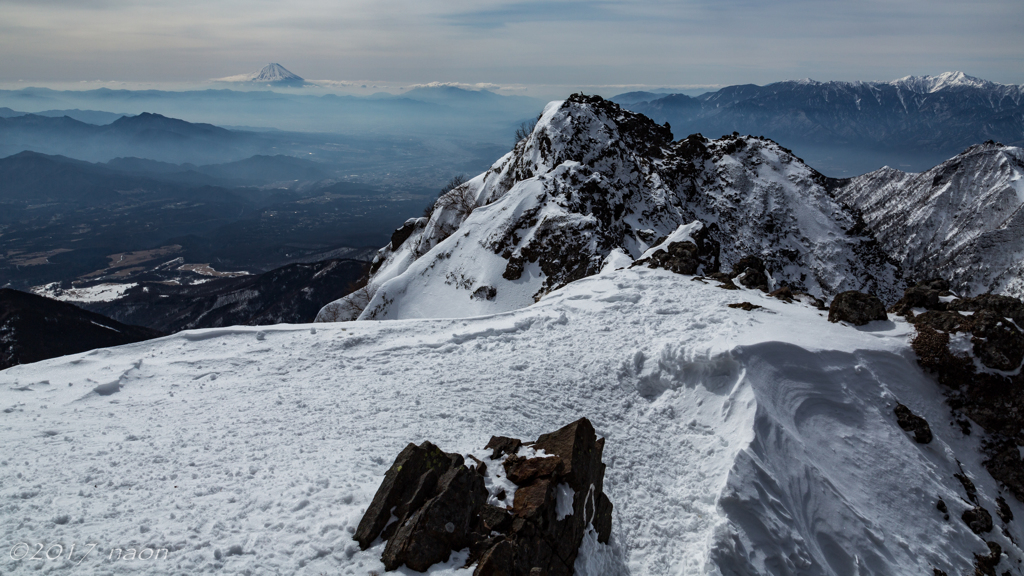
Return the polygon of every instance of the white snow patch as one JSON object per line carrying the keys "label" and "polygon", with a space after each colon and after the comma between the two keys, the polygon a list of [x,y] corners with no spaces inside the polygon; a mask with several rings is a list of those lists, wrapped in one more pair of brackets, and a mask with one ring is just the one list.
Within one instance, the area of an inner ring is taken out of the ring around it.
{"label": "white snow patch", "polygon": [[574,491],[567,483],[559,483],[556,488],[556,516],[559,521],[563,520],[566,516],[572,515],[573,511]]}
{"label": "white snow patch", "polygon": [[694,242],[693,235],[704,227],[700,221],[695,221],[690,223],[681,225],[659,244],[650,248],[643,253],[640,258],[641,260],[651,257],[655,252],[666,250],[671,243],[687,241]]}
{"label": "white snow patch", "polygon": [[[100,542],[103,549],[75,569],[78,574],[136,574],[140,565],[105,561],[110,546],[165,545],[170,560],[145,565],[146,573],[383,574],[381,542],[362,552],[351,536],[393,459],[407,443],[429,440],[448,452],[477,454],[488,466],[485,484],[493,496],[504,486],[507,506],[514,497],[501,465],[482,448],[492,434],[531,440],[586,415],[605,440],[605,490],[614,505],[612,541],[604,546],[588,533],[575,566],[578,574],[877,574],[969,573],[986,543],[957,520],[965,509],[957,460],[972,477],[985,509],[995,510],[999,487],[982,466],[977,439],[950,425],[940,387],[918,367],[908,344],[914,328],[900,319],[867,330],[830,323],[813,307],[782,302],[752,290],[726,291],[662,270],[636,268],[609,272],[576,281],[523,310],[471,318],[321,324],[313,335],[305,324],[190,331],[154,340],[0,370],[0,406],[18,408],[4,414],[0,431],[6,465],[0,466],[0,531],[7,541]],[[933,426],[934,442],[919,446],[894,423],[895,400],[910,406]],[[1003,547],[1003,572],[1022,558],[1020,547],[996,529],[984,536]],[[429,573],[466,575],[464,550]],[[753,301],[772,314],[730,309],[727,303]],[[25,573],[34,567],[5,558],[3,572]],[[942,496],[954,520],[945,522],[934,506]],[[1024,506],[1007,498],[1014,516],[1024,517]],[[112,394],[87,393],[100,385],[118,389]],[[52,386],[25,386],[46,379]]]}
{"label": "white snow patch", "polygon": [[137,283],[116,284],[112,283],[106,283],[88,287],[79,288],[61,289],[59,281],[31,288],[32,292],[38,295],[57,300],[69,302],[108,302],[121,298],[126,291],[138,285]]}

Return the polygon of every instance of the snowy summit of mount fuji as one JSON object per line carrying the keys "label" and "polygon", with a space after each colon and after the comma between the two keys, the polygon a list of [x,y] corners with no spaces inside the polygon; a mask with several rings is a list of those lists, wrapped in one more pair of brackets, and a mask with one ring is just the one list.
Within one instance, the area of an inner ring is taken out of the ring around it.
{"label": "snowy summit of mount fuji", "polygon": [[221,78],[214,80],[220,82],[247,83],[265,85],[290,86],[302,86],[307,84],[306,80],[288,70],[278,63],[270,63],[259,71],[254,73],[237,75]]}

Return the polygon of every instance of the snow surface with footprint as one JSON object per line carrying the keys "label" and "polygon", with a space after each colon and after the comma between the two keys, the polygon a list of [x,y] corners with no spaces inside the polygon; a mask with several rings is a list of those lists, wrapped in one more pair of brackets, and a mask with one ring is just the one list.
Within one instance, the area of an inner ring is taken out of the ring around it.
{"label": "snow surface with footprint", "polygon": [[[988,548],[958,518],[969,505],[955,474],[962,466],[977,487],[982,506],[994,513],[999,489],[980,464],[977,440],[952,425],[938,385],[919,370],[907,344],[913,328],[899,319],[856,328],[827,322],[822,311],[748,290],[732,291],[664,270],[615,269],[569,284],[528,308],[492,316],[197,330],[136,344],[22,365],[0,372],[0,534],[2,574],[382,574],[382,542],[363,552],[350,537],[394,457],[408,443],[433,442],[445,450],[486,457],[484,446],[492,434],[533,439],[585,415],[606,440],[606,491],[614,505],[612,545],[585,541],[576,574],[931,574],[933,568],[963,575]],[[1021,531],[1024,507],[1007,495],[1016,520],[985,535],[1005,550],[999,570],[1019,570]],[[929,421],[936,439],[922,446],[899,428],[892,410],[898,400]],[[14,547],[63,544],[64,556],[55,560],[13,559]],[[110,559],[114,549],[169,549],[165,559]],[[432,574],[462,574],[463,552]],[[763,306],[750,312],[726,307],[743,300]],[[949,505],[950,521],[935,509],[939,496]],[[89,543],[98,545],[83,561],[80,553]]]}

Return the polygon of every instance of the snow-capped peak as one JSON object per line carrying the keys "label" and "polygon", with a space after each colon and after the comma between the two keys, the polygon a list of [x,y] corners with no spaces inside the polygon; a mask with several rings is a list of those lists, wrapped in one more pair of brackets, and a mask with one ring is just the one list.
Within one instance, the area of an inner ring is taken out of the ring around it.
{"label": "snow-capped peak", "polygon": [[266,66],[254,77],[253,81],[259,82],[305,81],[304,79],[288,70],[277,63],[271,63]]}
{"label": "snow-capped peak", "polygon": [[967,87],[972,88],[987,88],[996,86],[996,83],[967,75],[959,71],[941,73],[935,76],[907,76],[891,82],[892,85],[919,93],[933,93],[943,89]]}
{"label": "snow-capped peak", "polygon": [[319,321],[424,317],[459,317],[513,310],[531,305],[559,287],[602,270],[613,252],[634,260],[685,224],[699,222],[700,242],[707,250],[699,273],[710,274],[730,267],[749,255],[765,261],[774,280],[823,298],[851,289],[870,291],[891,302],[901,295],[900,273],[866,237],[853,232],[857,219],[829,196],[823,177],[771,140],[734,135],[711,141],[698,134],[674,142],[670,129],[598,97],[576,94],[566,100],[547,104],[532,133],[487,171],[440,197],[430,217],[410,220],[376,256],[368,288],[322,309]]}
{"label": "snow-capped peak", "polygon": [[306,81],[301,77],[293,73],[277,63],[270,63],[257,72],[226,77],[217,79],[217,81],[228,82],[244,82],[261,84],[298,85],[305,84]]}

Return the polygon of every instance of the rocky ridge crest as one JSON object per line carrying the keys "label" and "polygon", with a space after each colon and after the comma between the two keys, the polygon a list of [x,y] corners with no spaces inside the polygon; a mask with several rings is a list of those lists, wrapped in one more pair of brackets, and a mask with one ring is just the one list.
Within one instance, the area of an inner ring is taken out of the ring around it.
{"label": "rocky ridge crest", "polygon": [[[453,317],[506,311],[524,307],[571,281],[599,272],[613,252],[634,260],[681,225],[699,221],[706,227],[708,240],[719,245],[719,264],[727,269],[751,254],[764,261],[770,289],[786,285],[824,299],[848,289],[870,292],[891,303],[902,293],[901,272],[858,223],[856,216],[829,196],[827,180],[782,147],[767,139],[734,134],[714,141],[697,134],[675,141],[669,128],[599,97],[577,94],[562,102],[549,103],[531,133],[487,171],[441,196],[430,216],[409,220],[376,256],[367,290],[323,308],[318,321],[423,317]],[[700,273],[719,272],[704,265]]]}

